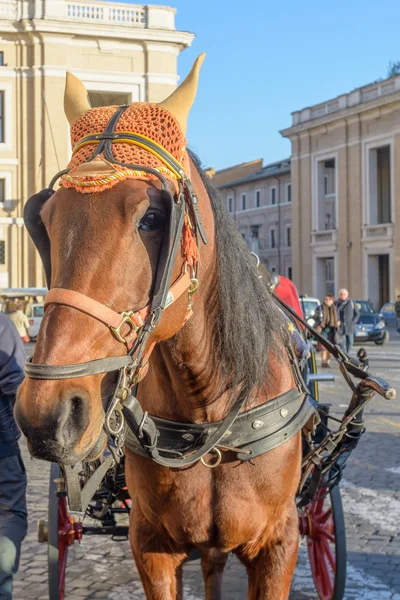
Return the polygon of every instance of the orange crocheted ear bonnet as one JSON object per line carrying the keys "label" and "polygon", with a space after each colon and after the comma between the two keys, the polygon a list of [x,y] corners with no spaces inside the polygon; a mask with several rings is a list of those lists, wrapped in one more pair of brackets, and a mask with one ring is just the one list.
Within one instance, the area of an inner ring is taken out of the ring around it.
{"label": "orange crocheted ear bonnet", "polygon": [[[190,177],[188,156],[185,151],[186,147],[186,139],[178,121],[169,111],[155,104],[139,102],[130,105],[119,119],[115,128],[115,132],[131,132],[143,135],[160,145],[172,155],[182,166],[186,174]],[[157,179],[155,176],[108,162],[101,155],[92,162],[87,162],[97,146],[90,144],[80,148],[74,153],[68,166],[71,170],[68,174],[63,176],[60,184],[64,187],[72,187],[81,193],[98,192],[111,188],[123,179]],[[118,162],[128,164],[135,164],[156,169],[168,179],[176,183],[177,178],[175,174],[163,164],[159,158],[145,149],[138,146],[121,142],[113,144],[113,154]],[[83,137],[89,135],[103,132],[112,116],[119,107],[115,106],[92,108],[71,125],[71,141],[73,149]],[[84,170],[79,168],[86,162]]]}

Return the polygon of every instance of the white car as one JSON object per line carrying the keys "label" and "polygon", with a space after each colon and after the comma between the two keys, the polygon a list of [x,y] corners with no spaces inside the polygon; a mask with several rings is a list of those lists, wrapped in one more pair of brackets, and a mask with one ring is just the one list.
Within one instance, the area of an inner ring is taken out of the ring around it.
{"label": "white car", "polygon": [[300,296],[300,304],[303,310],[305,320],[313,327],[317,324],[314,318],[315,312],[316,310],[321,304],[320,300],[316,297]]}
{"label": "white car", "polygon": [[44,314],[44,304],[42,303],[40,304],[33,304],[29,305],[29,317],[28,315],[29,323],[28,334],[31,340],[34,341],[36,340],[41,322]]}

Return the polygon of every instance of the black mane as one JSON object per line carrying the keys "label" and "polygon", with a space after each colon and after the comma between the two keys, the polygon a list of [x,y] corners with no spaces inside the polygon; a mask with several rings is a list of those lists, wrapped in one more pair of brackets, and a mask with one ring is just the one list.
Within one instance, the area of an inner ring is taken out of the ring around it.
{"label": "black mane", "polygon": [[244,392],[248,393],[255,388],[261,389],[271,380],[269,370],[269,360],[272,355],[279,356],[288,340],[289,333],[283,323],[282,315],[268,289],[258,276],[255,261],[218,193],[208,177],[202,169],[200,161],[191,150],[189,154],[200,175],[210,199],[215,223],[218,273],[218,307],[214,346],[219,355],[214,358],[219,361],[222,372],[233,389],[238,387]]}

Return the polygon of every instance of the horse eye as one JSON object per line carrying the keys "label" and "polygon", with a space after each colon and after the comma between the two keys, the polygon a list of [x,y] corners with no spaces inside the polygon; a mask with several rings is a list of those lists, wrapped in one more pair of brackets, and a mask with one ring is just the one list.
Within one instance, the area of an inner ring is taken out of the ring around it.
{"label": "horse eye", "polygon": [[165,221],[165,217],[162,213],[153,211],[148,211],[142,219],[139,224],[139,230],[146,231],[146,232],[155,231],[163,227]]}

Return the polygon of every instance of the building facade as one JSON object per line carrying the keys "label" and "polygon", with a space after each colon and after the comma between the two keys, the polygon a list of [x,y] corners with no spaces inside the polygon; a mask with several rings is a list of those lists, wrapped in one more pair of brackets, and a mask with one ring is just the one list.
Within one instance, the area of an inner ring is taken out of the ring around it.
{"label": "building facade", "polygon": [[30,195],[47,186],[53,175],[67,165],[71,153],[68,123],[63,114],[63,99],[66,70],[71,71],[81,79],[88,90],[92,106],[129,103],[133,101],[157,102],[167,97],[177,86],[177,59],[180,51],[189,46],[194,38],[193,34],[175,30],[175,9],[163,6],[82,0],[1,0],[0,5],[0,288],[11,287],[43,286],[45,281],[41,262],[23,227],[23,205]]}
{"label": "building facade", "polygon": [[[271,271],[285,275],[292,279],[292,223],[291,208],[292,204],[291,163],[290,158],[259,168],[241,177],[236,177],[241,165],[231,168],[233,174],[227,182],[227,170],[217,171],[213,177],[213,182],[219,188],[228,210],[236,222],[239,231],[245,240],[250,250],[254,252],[260,257],[260,261]],[[255,161],[244,165],[255,164],[262,161]],[[222,176],[225,181],[221,183]]]}
{"label": "building facade", "polygon": [[292,126],[282,131],[282,135],[290,139],[292,146],[292,176],[293,195],[292,210],[293,232],[292,236],[294,281],[301,292],[317,295],[321,299],[327,291],[336,294],[341,287],[348,287],[352,297],[370,299],[377,310],[385,302],[394,300],[400,292],[400,170],[394,166],[400,164],[400,75],[360,88],[321,104],[292,113]]}

